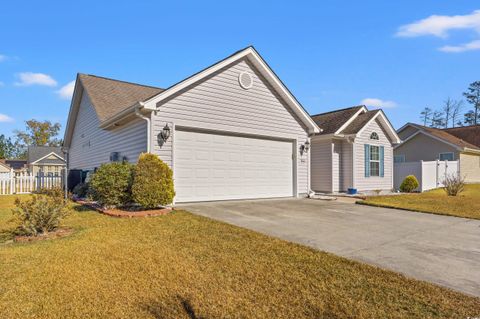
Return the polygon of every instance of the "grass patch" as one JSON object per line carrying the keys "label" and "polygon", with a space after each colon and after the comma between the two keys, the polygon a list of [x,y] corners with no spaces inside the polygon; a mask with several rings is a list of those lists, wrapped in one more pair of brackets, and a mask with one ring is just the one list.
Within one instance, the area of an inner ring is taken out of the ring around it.
{"label": "grass patch", "polygon": [[[76,233],[66,238],[30,243],[0,245],[0,318],[265,318],[392,318],[432,318],[466,318],[480,315],[480,299],[472,297],[427,283],[407,278],[399,274],[349,260],[233,226],[181,211],[158,217],[131,219],[119,219],[72,207],[76,210],[65,221],[64,226],[76,229]],[[9,214],[9,198],[0,196],[0,226]]]}
{"label": "grass patch", "polygon": [[466,186],[465,191],[456,196],[447,196],[446,192],[442,189],[438,189],[421,193],[407,194],[387,196],[379,196],[369,197],[359,203],[375,206],[404,209],[422,212],[476,219],[480,219],[480,184],[470,184]]}

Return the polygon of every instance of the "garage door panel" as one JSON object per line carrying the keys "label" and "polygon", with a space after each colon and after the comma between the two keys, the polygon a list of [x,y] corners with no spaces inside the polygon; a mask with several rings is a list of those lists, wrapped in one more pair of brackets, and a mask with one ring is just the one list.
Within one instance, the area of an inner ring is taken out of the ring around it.
{"label": "garage door panel", "polygon": [[251,138],[185,131],[175,131],[175,172],[176,198],[177,202],[238,199],[277,197],[293,196],[293,175],[292,142]]}

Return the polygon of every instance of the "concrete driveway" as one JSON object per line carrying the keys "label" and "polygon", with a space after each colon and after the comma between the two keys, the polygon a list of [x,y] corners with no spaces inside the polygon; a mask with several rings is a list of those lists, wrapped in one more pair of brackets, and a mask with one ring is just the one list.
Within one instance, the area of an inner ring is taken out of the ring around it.
{"label": "concrete driveway", "polygon": [[396,271],[411,277],[431,282],[480,297],[480,221],[451,217],[364,206],[338,201],[331,202],[308,199],[276,199],[270,200],[213,202],[177,205],[191,212],[294,242],[306,245],[342,256]]}

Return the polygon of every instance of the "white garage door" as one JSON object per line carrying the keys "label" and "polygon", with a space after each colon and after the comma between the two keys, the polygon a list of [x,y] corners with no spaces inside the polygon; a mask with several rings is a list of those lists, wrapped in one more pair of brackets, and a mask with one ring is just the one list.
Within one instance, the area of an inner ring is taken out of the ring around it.
{"label": "white garage door", "polygon": [[292,142],[270,140],[185,131],[177,131],[175,133],[175,157],[174,161],[175,177],[176,201],[181,202],[218,200],[264,198],[293,196],[293,177]]}

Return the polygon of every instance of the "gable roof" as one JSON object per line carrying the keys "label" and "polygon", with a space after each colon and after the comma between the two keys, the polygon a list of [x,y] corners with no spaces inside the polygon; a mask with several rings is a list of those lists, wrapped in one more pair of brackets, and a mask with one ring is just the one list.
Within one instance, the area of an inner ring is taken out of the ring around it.
{"label": "gable roof", "polygon": [[103,122],[121,111],[133,105],[139,101],[142,101],[154,95],[164,91],[164,89],[150,86],[137,84],[98,76],[85,74],[79,74],[78,78],[89,97],[100,121]]}
{"label": "gable roof", "polygon": [[[462,131],[454,129],[452,130],[456,132],[456,134],[455,136],[451,131],[452,129],[441,129],[434,128],[428,127],[413,123],[408,123],[398,130],[399,132],[409,126],[416,127],[418,131],[407,138],[404,142],[406,142],[418,134],[423,133],[453,146],[461,150],[467,149],[480,150],[480,146],[475,145],[466,141],[459,137],[457,135],[460,135]],[[464,134],[469,135],[476,130],[468,131],[466,130]]]}
{"label": "gable roof", "polygon": [[62,153],[61,147],[39,146],[29,146],[27,152],[27,163],[30,164],[36,162],[53,153],[54,154],[61,159],[64,160],[63,151]]}
{"label": "gable roof", "polygon": [[340,132],[343,134],[356,134],[380,112],[380,110],[371,110],[373,111],[368,111],[360,114],[344,129]]}
{"label": "gable roof", "polygon": [[322,128],[322,132],[320,134],[324,135],[329,134],[333,134],[337,132],[340,128],[360,110],[366,107],[359,105],[361,106],[356,106],[342,109],[313,115],[311,116],[317,125]]}
{"label": "gable roof", "polygon": [[296,115],[304,124],[310,133],[318,133],[322,131],[312,119],[308,113],[253,47],[249,46],[208,67],[165,89],[90,75],[78,74],[72,99],[64,137],[64,146],[69,147],[82,95],[84,91],[88,94],[100,120],[100,127],[105,129],[113,126],[120,121],[126,120],[141,109],[148,111],[156,111],[157,103],[183,90],[218,71],[244,58],[248,59],[257,69],[269,83],[280,97],[288,104]]}

